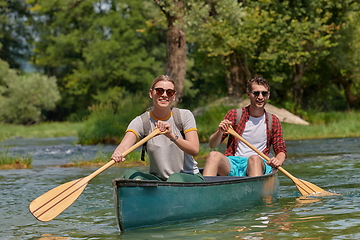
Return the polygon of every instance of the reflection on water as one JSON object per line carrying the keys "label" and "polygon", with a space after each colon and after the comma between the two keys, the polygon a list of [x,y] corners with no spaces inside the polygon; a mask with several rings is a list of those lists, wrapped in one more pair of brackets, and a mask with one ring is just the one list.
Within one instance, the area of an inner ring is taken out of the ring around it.
{"label": "reflection on water", "polygon": [[71,238],[68,237],[59,237],[55,236],[52,234],[44,234],[39,238],[37,239],[40,240],[66,240]]}
{"label": "reflection on water", "polygon": [[[293,175],[316,185],[327,191],[339,193],[339,196],[312,197],[302,197],[290,179],[279,173],[280,185],[280,195],[276,201],[242,212],[213,218],[201,219],[147,228],[133,229],[120,234],[114,214],[111,182],[125,171],[120,164],[105,171],[91,181],[78,200],[51,222],[39,222],[29,213],[28,206],[31,201],[49,190],[62,184],[91,174],[99,168],[60,168],[59,166],[74,160],[92,159],[98,151],[112,152],[116,146],[83,146],[75,144],[76,138],[54,138],[52,139],[17,139],[0,144],[14,154],[30,153],[33,157],[33,169],[11,170],[0,170],[0,239],[62,239],[226,239],[360,239],[360,176],[359,172],[360,160],[360,138],[295,141],[288,141],[288,160],[283,167]],[[144,171],[148,167],[142,167]]]}

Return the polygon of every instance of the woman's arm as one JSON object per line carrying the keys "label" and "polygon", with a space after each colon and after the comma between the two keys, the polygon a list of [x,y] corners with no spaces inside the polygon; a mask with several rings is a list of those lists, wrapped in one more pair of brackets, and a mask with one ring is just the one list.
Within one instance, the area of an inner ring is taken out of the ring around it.
{"label": "woman's arm", "polygon": [[174,141],[174,142],[181,150],[190,155],[195,156],[199,153],[199,148],[200,146],[199,141],[198,134],[196,130],[192,131],[190,131],[185,134],[185,139],[182,138],[178,136],[178,137],[173,133],[170,134],[169,139]]}
{"label": "woman's arm", "polygon": [[121,142],[115,150],[113,154],[112,155],[111,159],[115,161],[116,162],[121,162],[125,161],[125,159],[122,155],[122,153],[134,145],[137,140],[137,138],[135,134],[133,132],[129,131],[125,133],[125,135]]}

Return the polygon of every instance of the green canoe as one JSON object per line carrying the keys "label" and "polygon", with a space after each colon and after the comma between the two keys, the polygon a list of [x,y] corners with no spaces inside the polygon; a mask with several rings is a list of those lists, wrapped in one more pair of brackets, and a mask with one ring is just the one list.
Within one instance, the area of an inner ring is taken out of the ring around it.
{"label": "green canoe", "polygon": [[279,187],[279,182],[276,170],[270,174],[256,177],[205,177],[205,182],[166,182],[147,180],[116,179],[113,181],[114,191],[114,203],[115,211],[119,226],[121,231],[127,230],[133,228],[163,224],[175,221],[209,217],[243,211],[262,204],[271,202],[276,195]]}

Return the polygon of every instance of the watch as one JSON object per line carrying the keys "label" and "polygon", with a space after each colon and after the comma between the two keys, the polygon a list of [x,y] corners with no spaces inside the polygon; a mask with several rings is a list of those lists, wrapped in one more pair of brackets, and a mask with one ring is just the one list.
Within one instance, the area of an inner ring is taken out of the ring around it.
{"label": "watch", "polygon": [[172,139],[169,139],[173,142],[174,142],[180,137],[178,135],[174,135],[176,136]]}

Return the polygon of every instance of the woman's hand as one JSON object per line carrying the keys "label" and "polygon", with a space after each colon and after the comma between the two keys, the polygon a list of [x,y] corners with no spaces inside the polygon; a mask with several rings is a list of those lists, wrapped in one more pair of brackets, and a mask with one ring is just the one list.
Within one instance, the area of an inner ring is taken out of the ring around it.
{"label": "woman's hand", "polygon": [[165,132],[164,135],[169,138],[171,139],[175,138],[174,137],[172,133],[172,129],[170,123],[159,120],[155,124],[158,129],[162,132]]}
{"label": "woman's hand", "polygon": [[117,163],[121,162],[125,162],[123,161],[127,160],[123,157],[122,152],[118,151],[116,151],[112,154],[111,159],[113,160]]}

